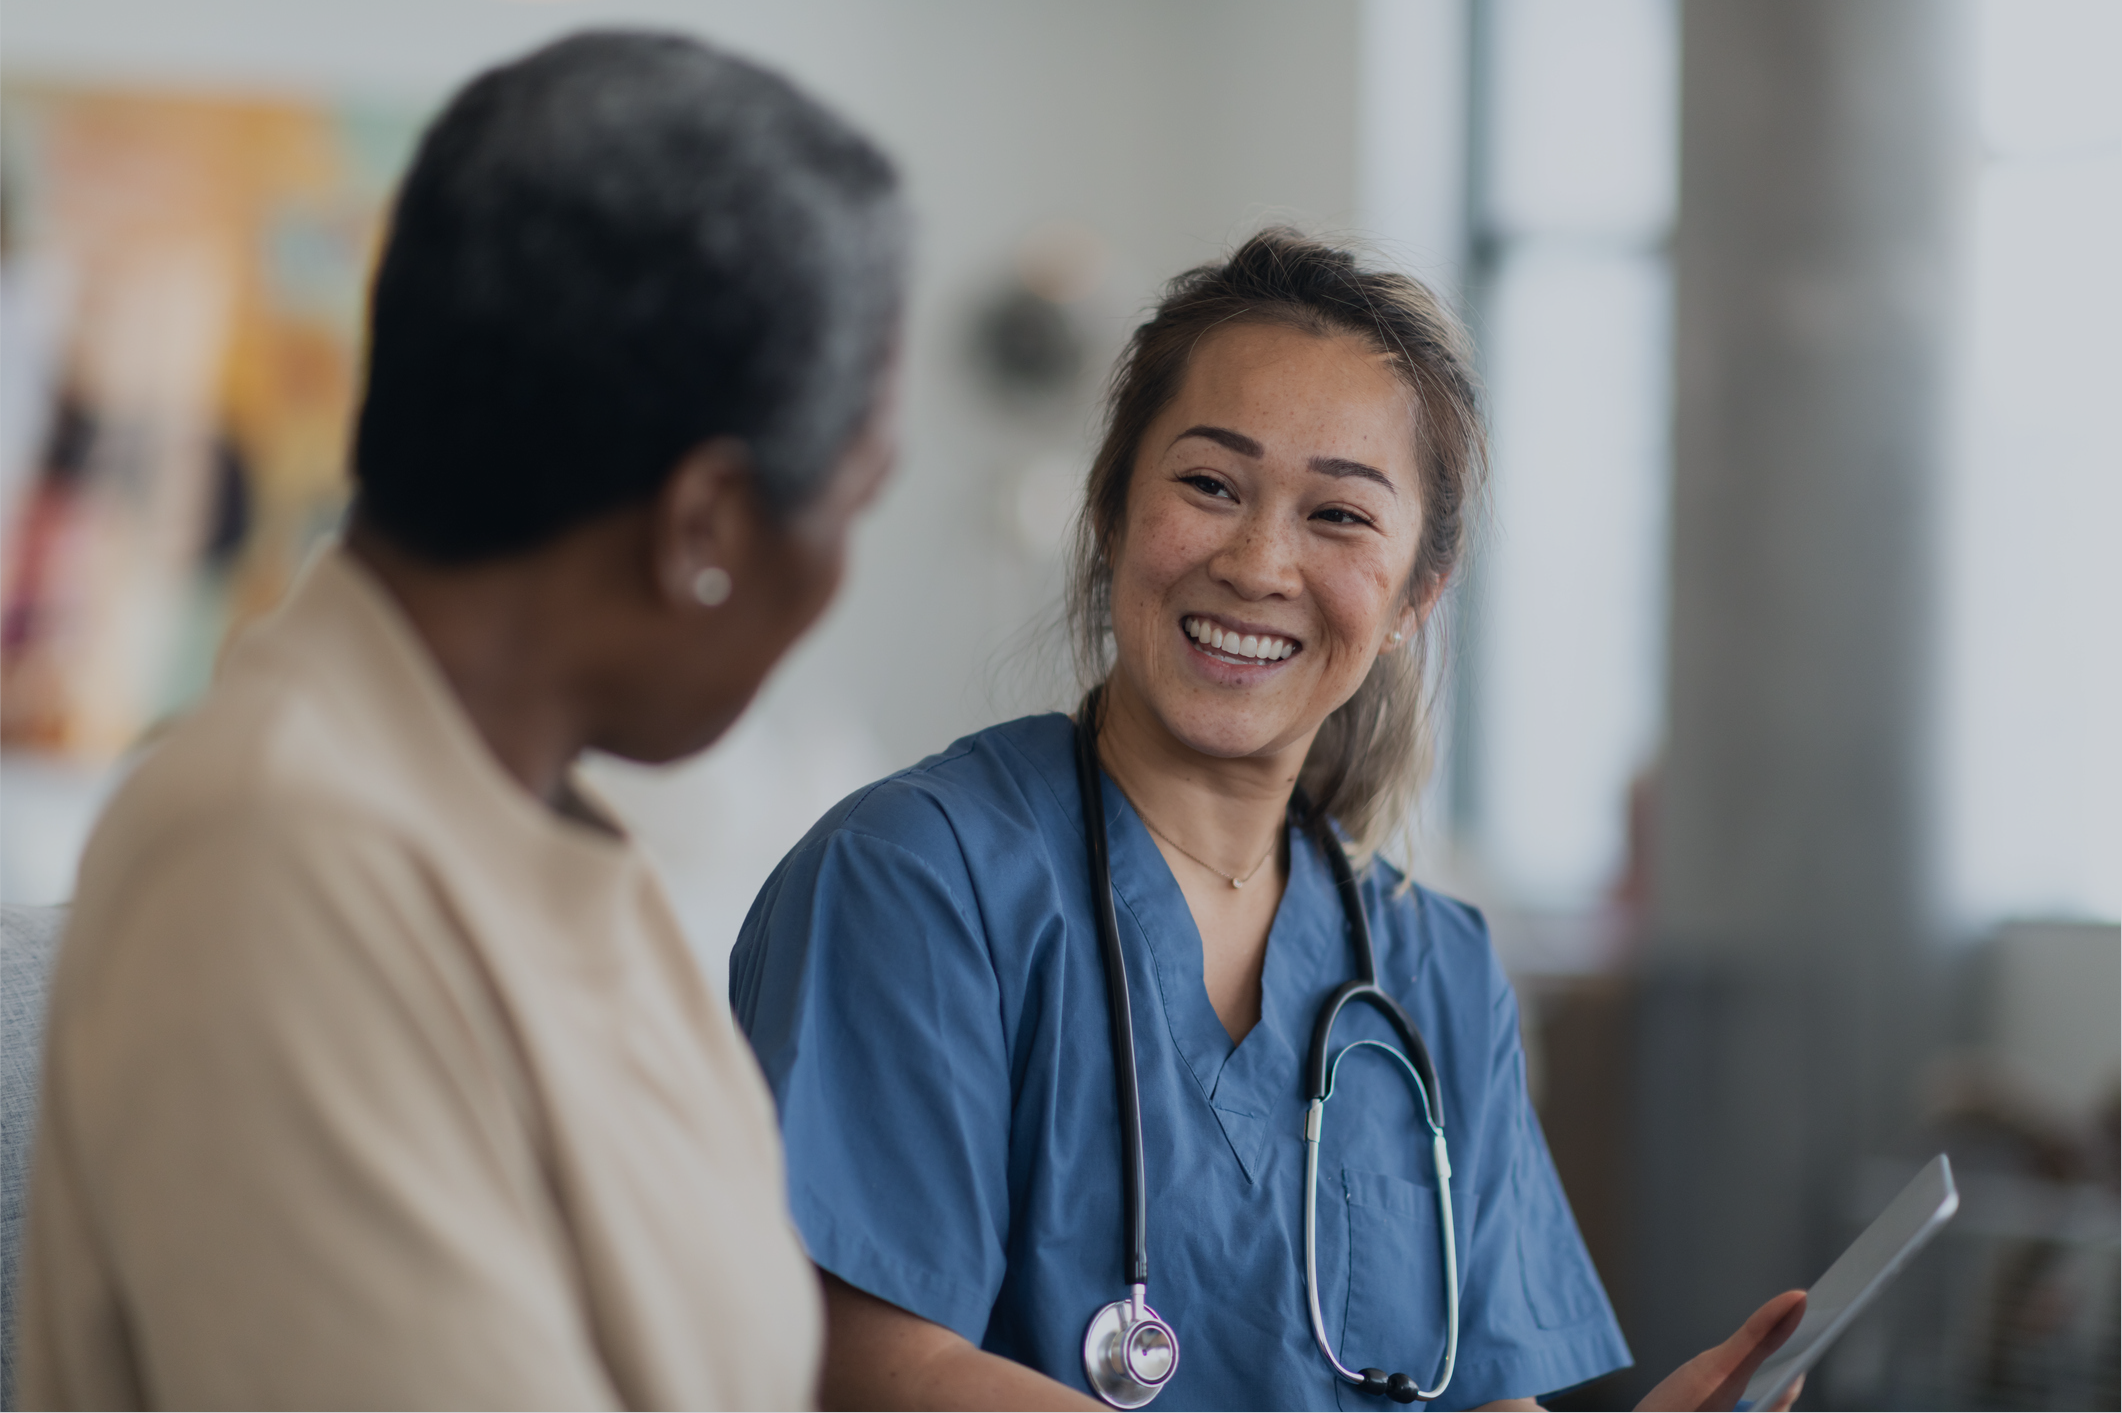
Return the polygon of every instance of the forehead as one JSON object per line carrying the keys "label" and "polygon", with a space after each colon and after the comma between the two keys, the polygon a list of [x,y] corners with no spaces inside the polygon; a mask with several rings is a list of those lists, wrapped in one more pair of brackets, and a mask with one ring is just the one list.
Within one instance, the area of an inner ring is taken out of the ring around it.
{"label": "forehead", "polygon": [[1231,428],[1263,444],[1267,459],[1337,457],[1360,461],[1383,470],[1398,484],[1414,489],[1418,401],[1383,355],[1352,334],[1320,335],[1278,324],[1233,324],[1206,335],[1195,348],[1179,392],[1152,429],[1152,442],[1143,450],[1160,456],[1176,432],[1200,424]]}

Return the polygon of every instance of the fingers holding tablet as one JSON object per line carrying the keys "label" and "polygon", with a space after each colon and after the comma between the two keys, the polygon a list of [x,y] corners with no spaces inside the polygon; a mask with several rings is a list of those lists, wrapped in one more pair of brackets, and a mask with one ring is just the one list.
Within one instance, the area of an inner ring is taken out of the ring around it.
{"label": "fingers holding tablet", "polygon": [[1693,1410],[1730,1408],[1762,1363],[1775,1353],[1801,1324],[1806,1302],[1806,1293],[1792,1289],[1764,1302],[1728,1340],[1694,1357],[1655,1387],[1637,1407],[1644,1410]]}
{"label": "fingers holding tablet", "polygon": [[1808,1371],[1856,1317],[1957,1211],[1959,1201],[1948,1158],[1942,1153],[1929,1162],[1808,1291],[1788,1291],[1762,1305],[1729,1340],[1693,1358],[1657,1386],[1639,1407],[1645,1409],[1790,1409]]}

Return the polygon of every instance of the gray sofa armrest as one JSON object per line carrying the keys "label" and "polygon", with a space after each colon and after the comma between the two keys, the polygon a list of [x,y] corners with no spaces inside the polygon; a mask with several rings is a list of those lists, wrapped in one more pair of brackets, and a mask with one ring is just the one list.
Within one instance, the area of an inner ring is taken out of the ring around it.
{"label": "gray sofa armrest", "polygon": [[45,1013],[51,969],[65,921],[65,908],[0,906],[0,1409],[15,1408],[15,1369],[16,1283],[25,1225],[30,1154],[37,1109]]}

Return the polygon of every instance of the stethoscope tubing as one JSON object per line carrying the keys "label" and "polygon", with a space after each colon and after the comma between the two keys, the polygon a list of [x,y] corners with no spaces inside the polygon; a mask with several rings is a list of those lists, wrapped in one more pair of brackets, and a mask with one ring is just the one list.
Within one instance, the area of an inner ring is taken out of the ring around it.
{"label": "stethoscope tubing", "polygon": [[1346,1004],[1359,1000],[1379,1011],[1396,1032],[1405,1047],[1424,1099],[1424,1115],[1433,1132],[1442,1132],[1445,1123],[1442,1094],[1433,1062],[1419,1030],[1400,1002],[1378,984],[1375,948],[1359,886],[1345,850],[1326,825],[1315,820],[1313,832],[1329,864],[1350,930],[1359,975],[1337,988],[1318,1014],[1307,1057],[1306,1086],[1308,1100],[1323,1100],[1328,1092],[1328,1058],[1333,1028]]}
{"label": "stethoscope tubing", "polygon": [[[1145,1165],[1139,1084],[1130,995],[1111,887],[1092,889],[1092,904],[1101,946],[1112,1033],[1116,1094],[1122,1151],[1126,1285],[1146,1287],[1149,1272]],[[1084,703],[1075,737],[1077,770],[1093,878],[1110,879],[1107,833],[1103,816],[1102,770],[1096,749],[1098,694],[1093,692]]]}

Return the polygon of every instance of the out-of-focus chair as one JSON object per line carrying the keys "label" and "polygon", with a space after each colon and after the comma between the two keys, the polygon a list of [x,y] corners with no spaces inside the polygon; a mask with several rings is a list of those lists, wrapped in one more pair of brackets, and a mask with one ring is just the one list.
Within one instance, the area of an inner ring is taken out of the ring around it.
{"label": "out-of-focus chair", "polygon": [[64,908],[0,906],[0,1409],[14,1409],[16,1289],[29,1178],[29,1157],[36,1116],[45,1007],[51,969],[65,921]]}
{"label": "out-of-focus chair", "polygon": [[1961,1196],[1960,1214],[1838,1344],[1807,1384],[1819,1407],[1851,1408],[2111,1409],[2122,1407],[2122,1217],[2118,1217],[2117,1135],[2122,1133],[2122,1006],[2122,930],[2110,923],[2026,921],[2006,924],[1963,959],[1960,1043],[1927,1066],[1925,1117],[1892,1154],[1859,1167],[1839,1235],[1852,1237],[1920,1162],[1941,1149],[1950,1154]]}

